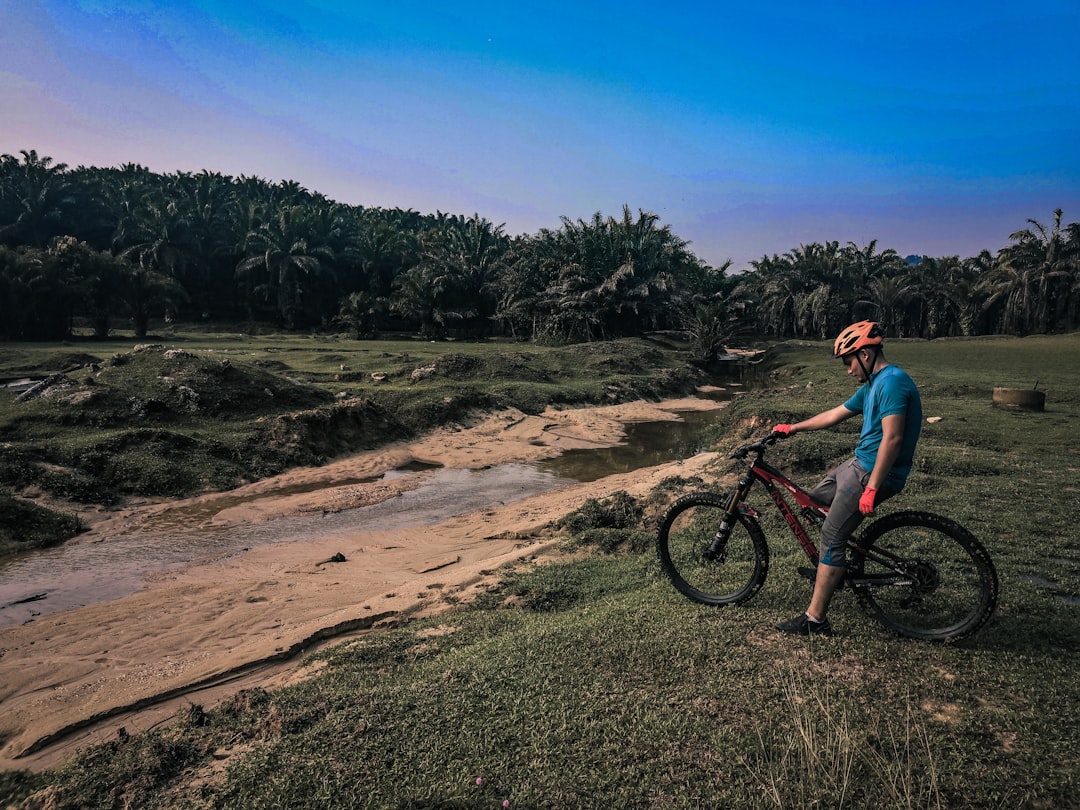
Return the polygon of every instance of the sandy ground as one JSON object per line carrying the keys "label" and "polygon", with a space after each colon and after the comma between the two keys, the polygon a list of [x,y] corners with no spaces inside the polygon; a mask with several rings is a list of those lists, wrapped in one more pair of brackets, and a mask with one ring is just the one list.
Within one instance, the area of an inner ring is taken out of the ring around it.
{"label": "sandy ground", "polygon": [[[133,734],[167,721],[193,703],[208,707],[244,687],[280,685],[303,675],[298,663],[324,639],[367,632],[440,611],[488,586],[499,567],[556,553],[556,541],[540,530],[588,499],[621,489],[643,495],[664,477],[699,473],[716,455],[705,453],[686,460],[577,485],[455,518],[438,525],[262,546],[242,554],[153,576],[142,591],[127,598],[54,615],[0,631],[0,769],[39,769],[58,765],[84,745],[116,735],[121,726]],[[348,484],[418,459],[460,469],[550,457],[568,449],[610,446],[619,442],[625,423],[675,418],[674,411],[721,407],[717,402],[695,398],[658,403],[637,402],[597,408],[547,411],[536,417],[512,410],[491,415],[475,426],[448,426],[420,440],[350,457],[322,467],[301,469],[227,493],[90,515],[91,531],[72,542],[101,542],[135,528],[169,522],[171,513],[217,526],[261,520],[318,509],[333,511],[392,498],[409,479]],[[313,492],[287,494],[313,482],[326,486]],[[326,562],[341,553],[346,562]]]}

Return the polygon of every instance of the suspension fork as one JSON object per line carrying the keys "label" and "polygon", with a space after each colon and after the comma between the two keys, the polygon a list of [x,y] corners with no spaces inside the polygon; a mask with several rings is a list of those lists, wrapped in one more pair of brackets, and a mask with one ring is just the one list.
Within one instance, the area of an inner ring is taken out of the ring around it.
{"label": "suspension fork", "polygon": [[731,531],[737,520],[737,515],[743,502],[755,479],[749,469],[740,479],[736,487],[729,496],[721,522],[710,544],[703,553],[705,560],[724,562],[726,558],[726,550]]}

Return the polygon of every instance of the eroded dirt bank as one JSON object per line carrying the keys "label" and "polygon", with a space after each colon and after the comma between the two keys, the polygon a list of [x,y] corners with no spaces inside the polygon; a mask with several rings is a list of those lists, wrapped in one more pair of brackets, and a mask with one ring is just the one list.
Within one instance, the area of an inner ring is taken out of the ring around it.
{"label": "eroded dirt bank", "polygon": [[[208,706],[243,686],[278,684],[293,676],[294,667],[269,666],[276,661],[292,661],[322,638],[381,626],[441,610],[483,588],[501,565],[554,551],[555,542],[540,530],[590,497],[602,497],[620,489],[642,496],[666,476],[699,474],[716,456],[708,452],[689,459],[564,488],[507,505],[488,508],[432,526],[350,534],[270,546],[160,574],[132,597],[50,616],[0,632],[0,768],[42,768],[56,765],[83,744],[116,733],[121,726],[134,733],[168,718],[192,701]],[[365,453],[318,468],[300,469],[223,495],[207,495],[181,502],[149,504],[91,516],[92,530],[75,541],[107,543],[110,538],[180,513],[195,531],[201,525],[226,526],[313,510],[333,511],[383,501],[409,485],[406,479],[340,485],[420,460],[460,469],[550,457],[572,448],[611,446],[620,440],[625,423],[675,418],[674,411],[717,408],[719,403],[697,398],[656,403],[636,402],[597,408],[547,411],[536,417],[512,410],[493,414],[474,426],[448,426],[418,441]],[[325,484],[320,490],[294,493],[310,484]],[[327,562],[339,554],[345,562]]]}

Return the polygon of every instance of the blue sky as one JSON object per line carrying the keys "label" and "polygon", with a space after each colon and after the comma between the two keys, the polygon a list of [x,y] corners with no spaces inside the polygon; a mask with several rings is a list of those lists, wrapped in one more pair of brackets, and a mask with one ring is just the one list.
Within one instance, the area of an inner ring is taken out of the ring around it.
{"label": "blue sky", "polygon": [[517,235],[560,226],[562,216],[620,215],[623,204],[655,212],[704,260],[716,266],[730,258],[736,271],[762,256],[829,239],[934,256],[996,251],[1031,217],[1048,224],[1059,207],[1066,222],[1080,221],[1080,6],[1077,0],[918,2],[667,2],[464,2],[279,0],[0,0],[0,154],[32,148],[70,166],[139,163],[161,172],[209,170],[293,181],[345,203],[481,215]]}

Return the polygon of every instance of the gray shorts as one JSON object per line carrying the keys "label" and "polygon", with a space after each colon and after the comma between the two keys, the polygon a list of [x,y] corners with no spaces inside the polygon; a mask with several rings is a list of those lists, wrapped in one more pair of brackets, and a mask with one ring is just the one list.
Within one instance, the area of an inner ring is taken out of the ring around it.
{"label": "gray shorts", "polygon": [[[843,567],[847,565],[847,546],[849,538],[865,517],[859,509],[859,502],[869,478],[869,472],[865,471],[855,458],[851,458],[827,474],[809,493],[815,501],[830,508],[822,529],[822,542],[819,550],[820,562],[827,565]],[[895,491],[884,488],[879,490],[875,505],[895,495]]]}

